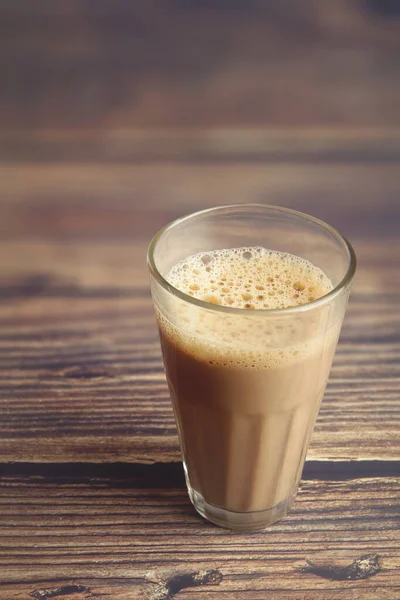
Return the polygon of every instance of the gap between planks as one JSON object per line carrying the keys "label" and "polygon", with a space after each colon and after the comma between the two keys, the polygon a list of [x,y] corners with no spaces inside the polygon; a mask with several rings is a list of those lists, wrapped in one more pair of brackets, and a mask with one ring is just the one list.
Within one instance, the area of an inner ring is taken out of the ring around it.
{"label": "gap between planks", "polygon": [[[110,480],[119,485],[135,486],[136,483],[142,486],[144,482],[148,485],[154,485],[164,487],[185,486],[182,464],[179,460],[174,462],[133,463],[119,462],[97,463],[82,462],[56,463],[49,463],[17,462],[0,464],[0,477],[27,478],[39,479],[41,483],[84,483],[90,480]],[[400,461],[392,460],[350,460],[346,461],[316,460],[308,460],[305,465],[302,476],[302,480],[330,480],[335,481],[366,478],[393,477],[400,476]]]}

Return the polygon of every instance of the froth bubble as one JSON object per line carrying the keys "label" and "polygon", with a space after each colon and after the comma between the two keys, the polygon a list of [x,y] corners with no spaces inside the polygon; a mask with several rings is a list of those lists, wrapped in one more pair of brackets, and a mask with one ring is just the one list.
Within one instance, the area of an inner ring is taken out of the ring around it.
{"label": "froth bubble", "polygon": [[209,254],[205,254],[201,256],[201,262],[205,265],[209,265],[213,260],[212,256],[209,255]]}
{"label": "froth bubble", "polygon": [[174,266],[166,276],[170,283],[182,291],[194,297],[208,302],[236,308],[266,310],[291,307],[310,302],[329,292],[332,288],[331,283],[322,271],[307,261],[293,255],[267,250],[261,247],[209,251],[191,256]]}

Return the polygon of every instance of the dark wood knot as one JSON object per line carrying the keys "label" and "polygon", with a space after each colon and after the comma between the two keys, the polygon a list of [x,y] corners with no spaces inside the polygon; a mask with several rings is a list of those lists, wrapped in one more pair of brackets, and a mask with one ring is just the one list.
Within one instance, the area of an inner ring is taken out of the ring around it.
{"label": "dark wood knot", "polygon": [[334,565],[316,565],[313,561],[306,559],[308,566],[301,569],[301,572],[313,574],[328,580],[337,581],[343,581],[348,580],[353,581],[368,578],[373,576],[380,572],[381,568],[379,564],[379,557],[375,554],[366,554],[355,560],[349,565],[343,567]]}
{"label": "dark wood knot", "polygon": [[48,600],[52,598],[57,598],[57,597],[75,594],[80,594],[84,592],[90,593],[90,590],[86,587],[82,585],[67,585],[54,589],[48,589],[36,590],[29,594],[37,600]]}

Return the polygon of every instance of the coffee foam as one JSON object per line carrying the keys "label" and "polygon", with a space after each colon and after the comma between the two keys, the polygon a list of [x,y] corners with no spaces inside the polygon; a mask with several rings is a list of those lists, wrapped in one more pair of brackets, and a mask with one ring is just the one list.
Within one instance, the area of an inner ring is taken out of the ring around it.
{"label": "coffee foam", "polygon": [[263,310],[286,308],[304,304],[321,297],[331,291],[333,286],[325,274],[318,268],[307,261],[291,254],[268,250],[261,247],[248,247],[199,253],[189,257],[172,267],[166,277],[170,284],[186,294],[209,303],[237,308]]}
{"label": "coffee foam", "polygon": [[[330,334],[320,334],[319,317],[298,315],[296,319],[284,316],[264,319],[261,313],[270,312],[275,309],[300,305],[329,293],[333,286],[324,273],[309,262],[293,255],[256,247],[228,249],[196,254],[176,264],[166,276],[167,281],[184,293],[209,303],[211,311],[172,297],[168,315],[156,305],[157,318],[162,333],[185,352],[216,367],[248,369],[269,369],[283,367],[321,351],[322,347],[337,335],[334,328]],[[216,304],[243,309],[240,315],[213,311],[211,304]]]}

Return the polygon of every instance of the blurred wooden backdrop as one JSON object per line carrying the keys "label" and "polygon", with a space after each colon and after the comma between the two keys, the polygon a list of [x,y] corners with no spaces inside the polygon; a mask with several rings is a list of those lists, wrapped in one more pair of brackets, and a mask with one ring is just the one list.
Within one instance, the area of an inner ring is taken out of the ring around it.
{"label": "blurred wooden backdrop", "polygon": [[155,0],[96,0],[39,0],[32,2],[21,0],[0,0],[0,126],[3,131],[28,130],[122,129],[260,126],[346,128],[399,128],[400,83],[398,64],[400,49],[399,20],[400,8],[397,0]]}

